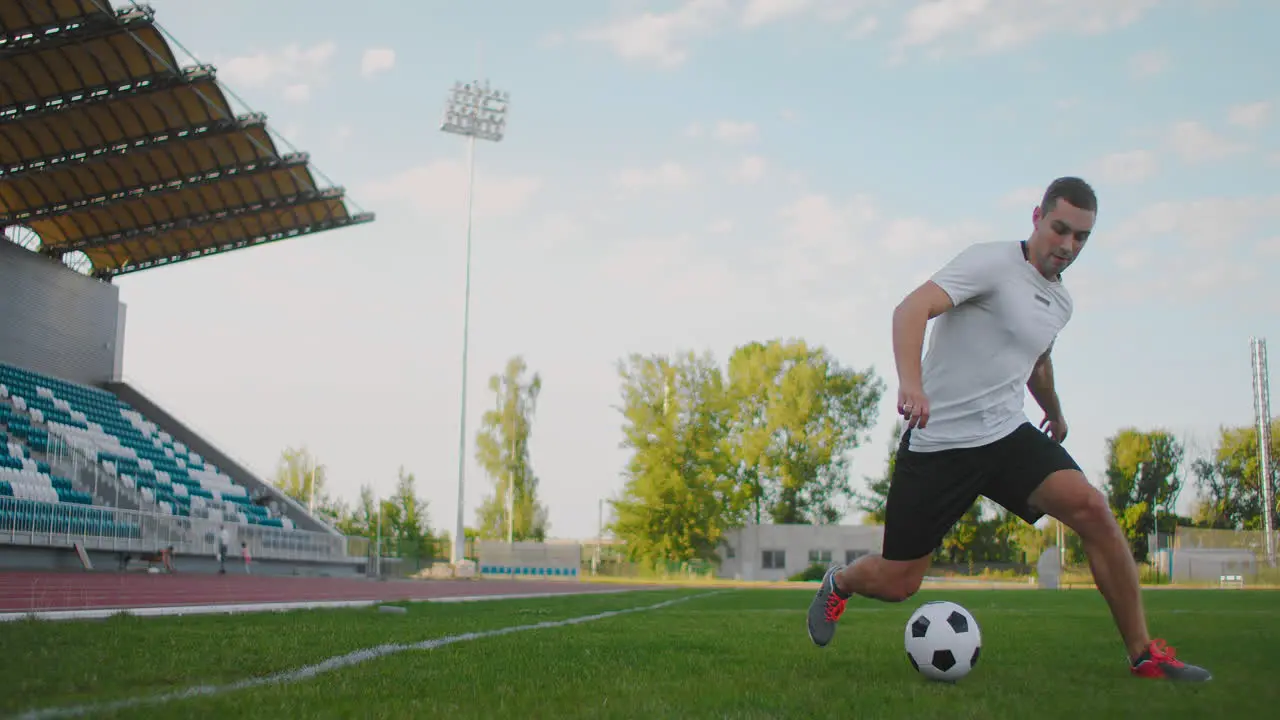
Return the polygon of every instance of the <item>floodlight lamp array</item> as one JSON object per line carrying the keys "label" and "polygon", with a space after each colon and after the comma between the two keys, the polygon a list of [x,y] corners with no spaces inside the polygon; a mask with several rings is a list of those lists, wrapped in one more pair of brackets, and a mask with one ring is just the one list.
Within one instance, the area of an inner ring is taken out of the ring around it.
{"label": "floodlight lamp array", "polygon": [[445,132],[498,142],[502,140],[505,134],[506,120],[509,104],[509,92],[491,89],[487,81],[464,83],[458,82],[454,84],[447,103],[441,130]]}

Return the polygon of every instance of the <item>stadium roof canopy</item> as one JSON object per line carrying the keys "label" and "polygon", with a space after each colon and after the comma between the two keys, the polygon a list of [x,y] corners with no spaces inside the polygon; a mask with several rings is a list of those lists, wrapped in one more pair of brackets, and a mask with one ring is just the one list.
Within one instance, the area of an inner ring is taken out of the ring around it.
{"label": "stadium roof canopy", "polygon": [[88,273],[101,279],[374,220],[372,213],[349,213],[342,187],[318,187],[304,153],[278,153],[262,114],[235,115],[209,66],[180,67],[149,7],[131,5],[114,10],[108,0],[3,0],[0,4],[0,228],[26,228],[40,238],[39,252],[65,260],[72,254],[93,264]]}

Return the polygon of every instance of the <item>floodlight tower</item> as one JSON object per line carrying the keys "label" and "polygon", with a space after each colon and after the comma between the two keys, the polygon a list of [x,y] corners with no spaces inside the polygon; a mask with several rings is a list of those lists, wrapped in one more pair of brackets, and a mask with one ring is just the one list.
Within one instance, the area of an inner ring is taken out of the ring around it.
{"label": "floodlight tower", "polygon": [[1268,564],[1274,568],[1276,564],[1275,531],[1274,522],[1275,506],[1270,447],[1270,424],[1271,426],[1266,340],[1262,338],[1251,338],[1251,355],[1253,374],[1253,387],[1255,418],[1257,424],[1260,482],[1262,493],[1263,530],[1265,534],[1264,545]]}
{"label": "floodlight tower", "polygon": [[471,283],[472,219],[475,143],[477,139],[499,142],[504,138],[509,93],[491,89],[488,80],[467,83],[455,82],[448,99],[441,128],[443,132],[464,136],[467,140],[466,257],[462,354],[461,399],[459,433],[457,515],[452,559],[455,564],[463,561],[465,550],[464,498],[466,454],[466,419],[470,289]]}

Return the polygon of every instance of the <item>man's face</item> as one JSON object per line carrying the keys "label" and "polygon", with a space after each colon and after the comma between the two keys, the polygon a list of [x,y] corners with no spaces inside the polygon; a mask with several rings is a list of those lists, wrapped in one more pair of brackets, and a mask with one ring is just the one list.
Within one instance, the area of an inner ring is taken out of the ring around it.
{"label": "man's face", "polygon": [[1066,199],[1058,198],[1049,212],[1045,214],[1038,206],[1033,213],[1034,232],[1029,242],[1029,260],[1038,271],[1047,278],[1055,278],[1074,262],[1084,247],[1095,222],[1095,212],[1084,210],[1072,205]]}

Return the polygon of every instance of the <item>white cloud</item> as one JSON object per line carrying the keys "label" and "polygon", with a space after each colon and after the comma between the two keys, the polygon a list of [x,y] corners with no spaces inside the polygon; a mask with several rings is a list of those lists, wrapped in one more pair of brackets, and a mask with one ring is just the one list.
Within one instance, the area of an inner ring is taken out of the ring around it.
{"label": "white cloud", "polygon": [[612,288],[641,288],[648,297],[659,303],[677,304],[692,301],[721,301],[725,298],[736,296],[741,281],[725,263],[707,258],[696,250],[696,238],[688,233],[669,237],[645,237],[631,239],[621,244],[601,261],[596,270],[596,275]]}
{"label": "white cloud", "polygon": [[326,72],[336,50],[336,45],[332,40],[304,48],[296,44],[290,44],[277,50],[236,57],[218,64],[219,79],[233,89],[237,87],[252,88],[265,87],[280,83],[316,82]]}
{"label": "white cloud", "polygon": [[757,140],[759,136],[759,130],[756,124],[749,122],[741,122],[724,120],[717,122],[712,131],[712,136],[715,140],[726,143],[735,144],[747,143]]}
{"label": "white cloud", "polygon": [[666,161],[655,167],[643,168],[628,168],[621,171],[615,176],[615,183],[622,187],[633,190],[685,188],[692,183],[691,175],[685,167],[675,161]]}
{"label": "white cloud", "polygon": [[751,155],[743,158],[735,168],[732,174],[732,179],[737,182],[746,183],[752,183],[757,182],[764,178],[767,168],[767,162],[763,157],[756,155]]}
{"label": "white cloud", "polygon": [[[803,289],[814,295],[856,296],[858,301],[886,300],[926,277],[964,245],[990,237],[985,226],[970,220],[940,224],[918,217],[885,217],[872,198],[861,194],[841,203],[824,194],[811,194],[799,198],[780,210],[780,243],[768,249],[758,258],[774,272],[779,282],[788,289]],[[865,272],[874,263],[875,272]]]}
{"label": "white cloud", "polygon": [[1155,154],[1146,150],[1129,151],[1113,153],[1105,156],[1095,163],[1092,173],[1100,183],[1111,184],[1133,184],[1140,183],[1154,175],[1157,169],[1157,162]]}
{"label": "white cloud", "polygon": [[1230,247],[1249,242],[1261,227],[1280,217],[1280,195],[1244,197],[1207,197],[1185,202],[1163,201],[1146,206],[1122,222],[1110,235],[1114,235],[1118,243],[1166,245],[1172,239],[1180,239],[1189,246],[1207,249]]}
{"label": "white cloud", "polygon": [[1044,195],[1044,188],[1034,187],[1022,187],[1010,191],[1000,198],[1000,204],[1003,206],[1032,208],[1039,204]]}
{"label": "white cloud", "polygon": [[1164,51],[1150,51],[1134,55],[1129,62],[1129,69],[1131,76],[1140,79],[1157,75],[1163,72],[1168,68],[1170,61],[1168,53]]}
{"label": "white cloud", "polygon": [[606,46],[624,60],[648,63],[666,69],[678,68],[688,60],[692,43],[735,24],[750,29],[799,18],[813,18],[824,24],[843,23],[858,19],[853,35],[862,38],[878,27],[878,21],[865,13],[871,8],[891,6],[891,0],[681,0],[674,8],[663,12],[635,12],[589,28],[577,34],[580,39]]}
{"label": "white cloud", "polygon": [[863,17],[854,32],[866,32],[869,19],[872,30],[876,24],[875,19],[865,15],[872,9],[890,7],[891,0],[747,0],[741,14],[740,23],[745,27],[752,28],[799,18],[815,19],[824,24],[839,23],[858,17]]}
{"label": "white cloud", "polygon": [[[453,217],[464,216],[467,182],[467,168],[463,162],[454,160],[441,160],[401,171],[369,184],[360,193],[361,197],[368,197],[370,202],[400,203],[411,207],[420,214]],[[487,170],[476,173],[474,202],[476,215],[515,215],[528,208],[534,196],[543,186],[538,178],[508,175]]]}
{"label": "white cloud", "polygon": [[863,39],[868,37],[877,31],[880,26],[880,22],[877,16],[868,16],[861,19],[851,32],[850,36],[855,39]]}
{"label": "white cloud", "polygon": [[305,83],[297,83],[285,87],[283,91],[283,96],[286,101],[293,102],[304,102],[310,98],[310,86]]}
{"label": "white cloud", "polygon": [[896,43],[899,51],[906,48],[936,45],[954,38],[962,48],[981,52],[996,52],[1031,43],[1045,33],[1083,35],[1097,35],[1132,24],[1160,0],[1079,0],[1072,2],[1057,0],[923,0],[907,13],[902,31]]}
{"label": "white cloud", "polygon": [[669,12],[646,12],[620,18],[612,22],[580,32],[581,39],[606,45],[624,60],[646,62],[668,69],[682,65],[688,58],[687,42],[711,30],[729,14],[731,8],[728,0],[687,0]]}
{"label": "white cloud", "polygon": [[735,224],[733,220],[728,218],[723,218],[713,222],[708,226],[707,231],[710,234],[726,234],[734,230]]}
{"label": "white cloud", "polygon": [[742,24],[748,27],[760,26],[799,15],[810,9],[813,4],[813,0],[748,0],[742,15]]}
{"label": "white cloud", "polygon": [[1267,101],[1250,103],[1232,106],[1228,110],[1228,120],[1232,125],[1250,129],[1257,129],[1264,125],[1269,119],[1272,104]]}
{"label": "white cloud", "polygon": [[371,48],[364,51],[361,61],[361,74],[365,77],[371,77],[376,74],[388,71],[394,68],[396,60],[395,50],[387,48]]}
{"label": "white cloud", "polygon": [[1168,142],[1178,156],[1187,163],[1200,163],[1219,160],[1244,151],[1247,146],[1219,135],[1197,121],[1182,121],[1174,124],[1168,133]]}

